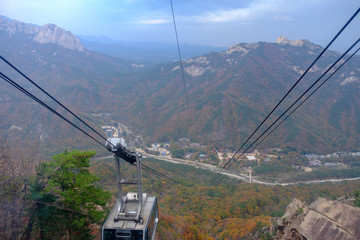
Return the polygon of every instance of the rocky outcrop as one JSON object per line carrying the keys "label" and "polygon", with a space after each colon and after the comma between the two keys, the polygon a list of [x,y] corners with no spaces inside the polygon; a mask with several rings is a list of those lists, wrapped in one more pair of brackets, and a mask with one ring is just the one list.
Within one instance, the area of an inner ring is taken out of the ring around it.
{"label": "rocky outcrop", "polygon": [[245,55],[250,52],[250,51],[255,49],[259,47],[259,44],[257,43],[247,44],[249,43],[242,43],[234,45],[231,46],[224,52],[222,54],[230,55],[234,53],[239,53],[243,55]]}
{"label": "rocky outcrop", "polygon": [[36,25],[27,24],[14,20],[3,17],[0,16],[0,31],[6,32],[10,37],[15,35],[19,33],[23,33],[34,41],[40,43],[45,44],[49,43],[56,44],[67,49],[76,50],[84,53],[84,49],[80,43],[79,39],[74,36],[70,31],[67,31],[53,24],[48,24],[40,27]]}
{"label": "rocky outcrop", "polygon": [[0,17],[0,31],[3,31],[7,33],[9,37],[21,32],[25,33],[27,35],[32,35],[37,34],[38,30],[39,27],[35,25],[27,24],[1,16]]}
{"label": "rocky outcrop", "polygon": [[292,41],[288,39],[284,36],[281,36],[277,38],[276,42],[277,44],[281,44],[283,45],[288,44],[292,46],[300,47],[305,46],[313,50],[316,49],[321,49],[321,46],[317,45],[316,45],[305,39],[300,39]]}
{"label": "rocky outcrop", "polygon": [[57,44],[65,48],[76,50],[83,52],[84,50],[80,43],[79,39],[76,38],[72,33],[61,28],[53,24],[46,24],[48,25],[40,26],[38,34],[34,37],[34,41],[36,41],[40,43],[52,43]]}
{"label": "rocky outcrop", "polygon": [[356,240],[360,239],[360,209],[344,203],[340,201],[329,201],[323,198],[319,198],[309,206],[295,198],[290,204],[284,216],[277,221],[277,234],[275,239],[288,240],[292,239],[301,240],[305,239],[310,240]]}

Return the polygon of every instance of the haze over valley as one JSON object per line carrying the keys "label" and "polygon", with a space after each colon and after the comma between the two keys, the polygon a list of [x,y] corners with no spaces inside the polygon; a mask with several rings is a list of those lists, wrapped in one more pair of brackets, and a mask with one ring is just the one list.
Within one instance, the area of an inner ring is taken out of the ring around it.
{"label": "haze over valley", "polygon": [[[14,62],[42,86],[49,91],[62,102],[82,114],[93,114],[108,113],[112,120],[122,122],[136,129],[148,143],[175,140],[186,137],[198,142],[215,145],[219,147],[236,147],[242,142],[289,88],[300,76],[313,59],[324,48],[306,40],[289,40],[284,37],[279,37],[276,42],[241,43],[231,46],[225,51],[207,53],[184,61],[185,78],[192,119],[190,124],[186,105],[185,92],[178,63],[174,62],[151,66],[143,62],[112,57],[85,49],[72,33],[51,24],[40,27],[2,18],[1,23],[1,42],[7,46],[3,54],[9,61]],[[312,153],[328,153],[338,151],[358,151],[358,139],[360,131],[360,116],[358,87],[360,82],[359,57],[355,56],[331,80],[287,121],[272,137],[278,140],[264,142],[263,147],[267,148],[284,147],[295,147],[300,151]],[[56,121],[46,110],[34,110],[41,106],[27,107],[31,102],[6,86],[2,85],[2,113],[1,130],[7,132],[14,125],[21,129],[17,134],[28,133],[39,140],[41,134],[47,135],[50,142],[57,138],[68,138],[66,133],[41,122],[34,114],[43,114]],[[337,52],[329,51],[310,71],[309,75],[303,81],[286,103],[288,105],[333,61],[341,55]],[[21,115],[25,112],[31,116],[31,120],[25,120]],[[35,130],[37,125],[42,125],[45,129]]]}
{"label": "haze over valley", "polygon": [[[324,49],[323,43],[312,42],[306,39],[291,39],[281,35],[271,41],[239,42],[226,46],[162,43],[144,38],[140,41],[116,40],[104,35],[87,35],[70,31],[51,23],[39,26],[0,15],[0,65],[1,79],[0,88],[0,189],[5,193],[0,196],[0,212],[9,219],[0,224],[0,238],[11,239],[62,238],[99,239],[102,225],[116,200],[115,166],[112,153],[100,146],[104,140],[92,133],[90,138],[5,82],[8,77],[85,131],[85,126],[73,115],[69,114],[12,68],[11,64],[76,114],[104,137],[124,138],[128,148],[142,154],[144,163],[148,171],[144,170],[144,190],[158,198],[160,217],[156,239],[317,239],[319,227],[332,239],[345,235],[349,239],[358,239],[359,221],[348,221],[341,213],[353,214],[354,218],[360,219],[360,140],[360,55],[356,54],[292,115],[260,144],[253,146],[246,140]],[[289,106],[344,53],[331,49],[324,53],[254,136],[258,137]],[[122,171],[129,179],[137,174],[130,164],[122,164]],[[49,215],[56,219],[58,228],[48,225]],[[326,77],[350,56],[352,50]],[[177,46],[182,54],[180,65]],[[86,183],[90,187],[81,192]],[[84,217],[84,221],[71,220]],[[125,186],[126,192],[133,188]],[[320,220],[327,223],[317,225]]]}

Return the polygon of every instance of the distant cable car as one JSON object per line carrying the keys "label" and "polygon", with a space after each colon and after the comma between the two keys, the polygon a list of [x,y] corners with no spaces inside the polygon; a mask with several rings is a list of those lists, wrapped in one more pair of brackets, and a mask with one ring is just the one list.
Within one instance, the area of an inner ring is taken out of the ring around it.
{"label": "distant cable car", "polygon": [[[102,240],[153,240],[155,236],[157,225],[159,220],[157,200],[155,196],[149,196],[145,193],[142,192],[141,159],[141,154],[134,152],[130,152],[126,147],[125,140],[118,138],[110,138],[106,144],[107,149],[115,154],[118,190],[118,200],[107,218],[102,228]],[[120,157],[133,165],[136,161],[137,173],[137,181],[128,181],[121,178]],[[122,195],[122,185],[138,185],[138,192],[130,192],[125,196]]]}

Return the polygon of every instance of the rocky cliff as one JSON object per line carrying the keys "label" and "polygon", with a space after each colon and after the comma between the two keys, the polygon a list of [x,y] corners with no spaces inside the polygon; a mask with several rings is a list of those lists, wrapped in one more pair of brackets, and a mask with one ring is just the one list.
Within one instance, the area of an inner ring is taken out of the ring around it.
{"label": "rocky cliff", "polygon": [[34,38],[34,41],[36,41],[40,43],[52,43],[57,44],[65,48],[76,50],[83,52],[84,50],[80,43],[79,39],[76,38],[70,31],[66,31],[63,29],[53,24],[49,24],[42,26],[39,28],[39,32],[37,34]]}
{"label": "rocky cliff", "polygon": [[67,31],[53,24],[49,24],[42,26],[33,25],[24,23],[4,17],[0,16],[0,32],[2,31],[7,33],[9,37],[15,36],[17,34],[25,34],[29,38],[36,42],[45,44],[46,43],[52,43],[68,49],[75,50],[82,52],[85,50],[80,43],[79,39],[74,36],[70,31]]}
{"label": "rocky cliff", "polygon": [[291,240],[289,239],[301,240],[305,239],[312,240],[353,240],[360,239],[360,208],[352,206],[349,202],[339,201],[329,201],[323,198],[318,198],[317,200],[308,206],[307,204],[295,198],[289,205],[284,216],[277,221],[277,233],[274,239],[281,240]]}
{"label": "rocky cliff", "polygon": [[322,49],[322,47],[318,45],[314,44],[309,41],[305,39],[301,39],[293,40],[293,41],[288,39],[284,36],[280,36],[276,41],[277,44],[285,45],[287,44],[291,46],[293,46],[300,47],[305,46],[313,50],[317,50]]}

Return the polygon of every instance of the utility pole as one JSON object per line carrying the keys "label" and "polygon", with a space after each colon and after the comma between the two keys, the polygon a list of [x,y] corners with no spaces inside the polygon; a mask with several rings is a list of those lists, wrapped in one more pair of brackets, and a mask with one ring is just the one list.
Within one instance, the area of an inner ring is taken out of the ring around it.
{"label": "utility pole", "polygon": [[250,167],[249,174],[249,183],[252,183],[252,167]]}

